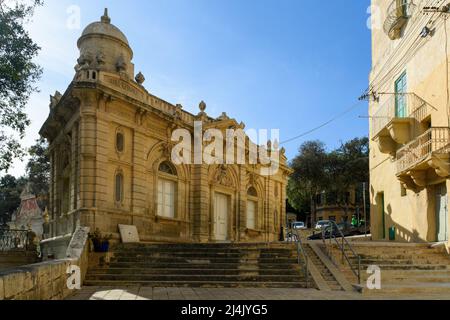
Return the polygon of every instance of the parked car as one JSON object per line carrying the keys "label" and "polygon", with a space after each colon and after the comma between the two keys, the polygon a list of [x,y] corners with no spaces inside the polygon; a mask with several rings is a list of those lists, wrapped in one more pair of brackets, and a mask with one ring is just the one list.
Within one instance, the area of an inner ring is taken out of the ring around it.
{"label": "parked car", "polygon": [[305,230],[306,228],[305,223],[303,222],[296,222],[292,223],[292,228],[296,230]]}
{"label": "parked car", "polygon": [[329,239],[331,235],[332,236],[339,238],[343,233],[344,237],[348,237],[358,235],[362,234],[361,233],[359,229],[350,224],[352,223],[345,222],[337,224],[339,231],[335,228],[336,224],[330,225],[330,221],[329,223],[324,229],[322,233],[322,231],[314,234],[312,236],[308,237],[308,240],[317,240],[322,239],[323,233],[325,237],[325,239]]}
{"label": "parked car", "polygon": [[315,230],[320,231],[325,228],[329,226],[330,225],[330,221],[328,220],[320,220],[322,221],[318,221],[315,227]]}

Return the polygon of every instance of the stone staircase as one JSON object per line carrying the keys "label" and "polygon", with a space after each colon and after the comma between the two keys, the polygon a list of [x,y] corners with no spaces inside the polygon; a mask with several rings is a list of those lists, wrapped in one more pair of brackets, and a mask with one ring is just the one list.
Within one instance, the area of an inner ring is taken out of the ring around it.
{"label": "stone staircase", "polygon": [[[450,297],[450,256],[441,252],[437,249],[431,248],[426,244],[402,244],[396,243],[374,242],[361,243],[356,242],[352,243],[353,249],[361,256],[362,284],[361,289],[364,294],[369,295],[392,294],[448,294]],[[377,265],[381,270],[381,290],[370,290],[366,288],[366,284],[367,280],[371,275],[366,272],[370,265]],[[346,265],[339,266],[343,271],[349,280],[355,283],[355,277]],[[340,254],[334,249],[335,261],[339,261]]]}
{"label": "stone staircase", "polygon": [[310,261],[317,269],[320,273],[320,274],[325,281],[329,288],[334,291],[342,291],[343,289],[342,287],[322,260],[317,255],[308,243],[303,247],[305,248],[305,252],[310,260]]}
{"label": "stone staircase", "polygon": [[156,287],[259,287],[282,288],[300,288],[307,287],[302,267],[298,265],[298,261],[296,247],[292,244],[283,244],[122,244],[113,249],[112,257],[108,265],[101,267],[94,267],[89,269],[84,283],[87,286],[132,286],[136,285]]}

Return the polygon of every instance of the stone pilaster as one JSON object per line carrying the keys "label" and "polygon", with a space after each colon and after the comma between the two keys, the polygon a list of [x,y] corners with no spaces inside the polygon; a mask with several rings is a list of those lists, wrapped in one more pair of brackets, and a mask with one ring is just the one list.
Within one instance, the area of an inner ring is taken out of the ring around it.
{"label": "stone pilaster", "polygon": [[132,174],[132,210],[133,214],[141,216],[145,215],[146,201],[147,195],[145,174],[146,170],[145,149],[146,151],[146,137],[142,130],[141,131],[139,128],[134,130],[134,134],[132,156],[133,169]]}
{"label": "stone pilaster", "polygon": [[201,242],[205,242],[209,241],[211,224],[210,217],[210,208],[208,172],[208,165],[193,165],[192,178],[191,182],[193,190],[193,231],[194,239]]}

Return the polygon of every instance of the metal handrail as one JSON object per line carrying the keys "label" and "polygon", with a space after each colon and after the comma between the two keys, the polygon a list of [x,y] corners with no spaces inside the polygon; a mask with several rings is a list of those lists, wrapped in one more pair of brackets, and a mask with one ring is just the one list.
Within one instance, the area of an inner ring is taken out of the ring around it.
{"label": "metal handrail", "polygon": [[291,242],[293,239],[293,231],[295,232],[295,236],[294,238],[296,243],[297,251],[297,259],[299,266],[302,266],[301,259],[302,256],[304,262],[303,266],[303,270],[305,275],[306,288],[309,288],[309,275],[308,260],[308,256],[306,255],[304,246],[298,229],[293,228],[293,224],[292,223],[290,228],[291,230],[288,234],[288,238]]}
{"label": "metal handrail", "polygon": [[[329,228],[330,226],[330,233],[329,238],[330,236],[330,246],[334,239],[342,255],[342,263],[344,263],[344,259],[346,260],[351,270],[358,280],[358,284],[362,283],[361,282],[361,258],[354,250],[350,244],[347,240],[335,221],[330,221]],[[354,266],[351,260],[348,256],[345,251],[345,245],[347,245],[353,255],[357,260],[357,266]],[[327,227],[322,228],[322,239],[327,249],[325,234]],[[342,239],[341,243],[338,241],[333,229],[334,227],[339,233]],[[332,260],[332,255],[328,250],[327,254]]]}

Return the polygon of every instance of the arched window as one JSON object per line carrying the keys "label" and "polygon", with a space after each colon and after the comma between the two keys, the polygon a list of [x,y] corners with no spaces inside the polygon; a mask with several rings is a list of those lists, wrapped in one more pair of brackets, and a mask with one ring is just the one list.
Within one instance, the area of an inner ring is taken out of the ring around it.
{"label": "arched window", "polygon": [[124,138],[124,134],[121,132],[117,132],[116,135],[116,150],[119,152],[123,152],[124,150],[124,143],[125,145]]}
{"label": "arched window", "polygon": [[175,208],[176,198],[177,180],[176,173],[175,169],[171,163],[167,162],[163,162],[159,165],[158,182],[157,212],[158,216],[167,218],[174,219],[176,215],[176,206]]}
{"label": "arched window", "polygon": [[249,229],[253,229],[253,230],[257,228],[257,222],[258,202],[258,198],[257,200],[258,195],[256,190],[254,187],[250,187],[247,192],[247,223],[247,228]]}
{"label": "arched window", "polygon": [[254,187],[250,187],[248,190],[248,195],[254,197],[258,197],[258,195],[256,189]]}
{"label": "arched window", "polygon": [[161,163],[159,167],[159,172],[160,172],[176,176],[176,172],[171,163],[165,161]]}
{"label": "arched window", "polygon": [[122,173],[121,172],[117,172],[115,178],[115,201],[118,203],[122,203],[123,201],[124,187],[123,189],[124,182],[124,178]]}

